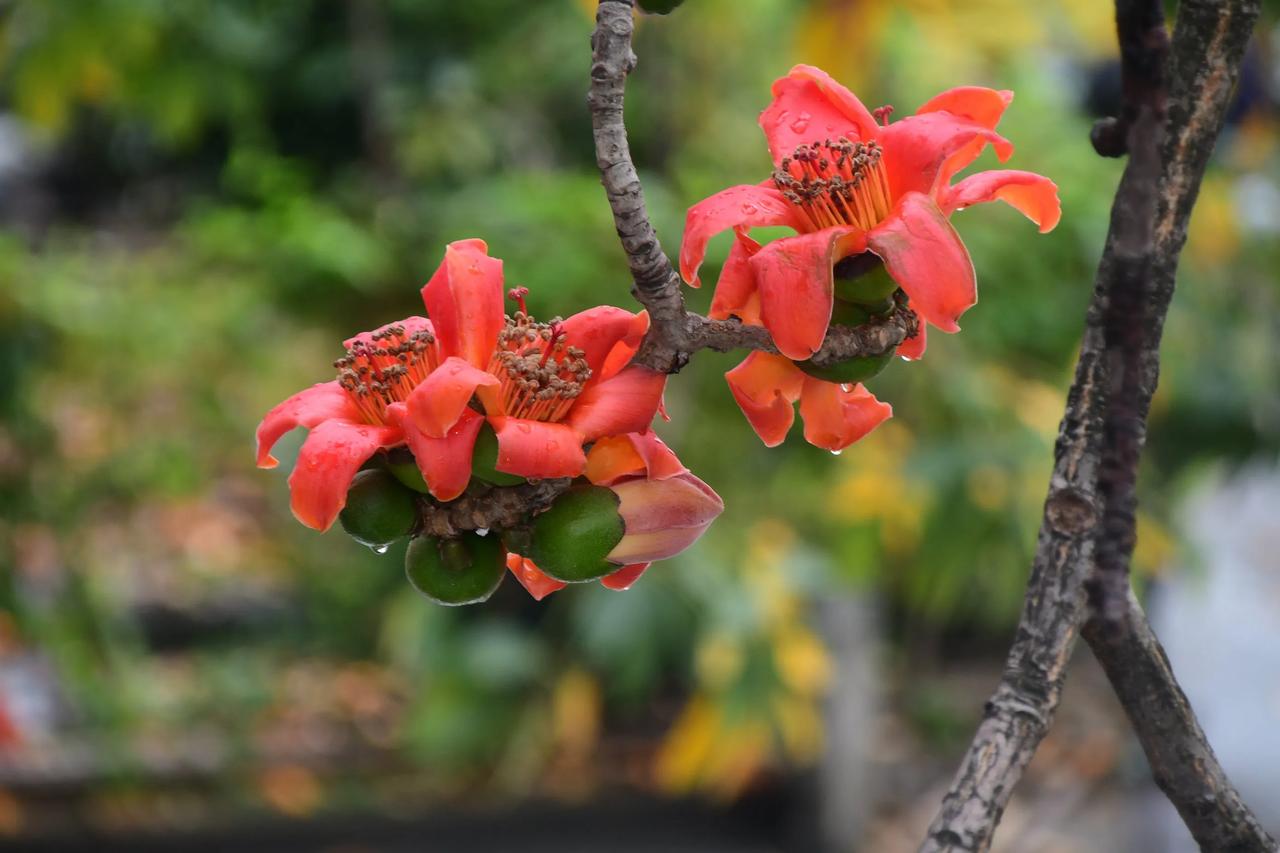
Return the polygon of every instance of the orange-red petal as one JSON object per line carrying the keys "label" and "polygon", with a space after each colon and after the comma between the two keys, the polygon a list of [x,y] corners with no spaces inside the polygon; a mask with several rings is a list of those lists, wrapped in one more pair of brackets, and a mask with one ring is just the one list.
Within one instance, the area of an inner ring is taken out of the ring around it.
{"label": "orange-red petal", "polygon": [[594,484],[607,486],[627,477],[642,476],[657,480],[666,479],[686,473],[687,469],[670,449],[651,431],[606,437],[595,442],[587,456],[586,476]]}
{"label": "orange-red petal", "polygon": [[648,328],[649,320],[646,312],[635,313],[613,306],[597,306],[570,316],[561,323],[566,345],[583,349],[586,361],[592,372],[589,382],[597,382],[607,378],[606,365],[616,348],[625,351],[618,356],[627,360],[638,348]]}
{"label": "orange-red petal", "polygon": [[564,588],[568,584],[550,577],[544,573],[531,561],[517,554],[507,554],[507,567],[519,582],[535,600],[541,600],[550,594]]}
{"label": "orange-red petal", "polygon": [[781,353],[795,360],[807,359],[822,346],[830,321],[834,297],[832,265],[839,259],[866,250],[866,232],[847,226],[837,226],[805,234],[775,240],[766,245],[749,260],[760,295],[761,321],[769,330],[774,342]]}
{"label": "orange-red petal", "polygon": [[993,130],[997,126],[1005,110],[1013,100],[1015,94],[1009,90],[996,90],[985,87],[973,86],[962,86],[953,88],[940,93],[932,98],[916,110],[916,114],[940,111],[945,111]]}
{"label": "orange-red petal", "polygon": [[1056,184],[1044,176],[1031,172],[1015,170],[994,170],[977,173],[940,192],[940,206],[945,214],[976,204],[1000,200],[1015,208],[1038,226],[1041,233],[1046,233],[1054,228],[1060,219],[1061,207]]}
{"label": "orange-red petal", "polygon": [[[946,112],[939,111],[906,117],[880,129],[878,139],[884,149],[883,160],[889,181],[891,196],[894,200],[909,192],[931,192],[936,185],[946,184],[952,174],[979,154],[986,143],[992,144],[1002,162],[1012,154],[1013,146],[1008,140],[989,128]],[[963,157],[951,158],[963,152]],[[966,156],[968,160],[960,164]]]}
{"label": "orange-red petal", "polygon": [[456,356],[452,356],[444,361],[411,392],[406,401],[409,414],[418,428],[426,435],[433,438],[444,438],[457,422],[478,388],[499,386],[499,380],[487,372]]}
{"label": "orange-red petal", "polygon": [[782,158],[790,155],[797,146],[817,140],[845,136],[852,140],[868,140],[874,138],[877,127],[873,116],[855,95],[820,69],[806,65],[796,65],[786,76],[775,81],[772,87],[773,100],[760,116],[759,123],[766,137],[775,166]]}
{"label": "orange-red petal", "polygon": [[393,403],[388,409],[388,417],[403,426],[406,442],[433,497],[441,501],[450,501],[462,494],[470,480],[472,469],[472,457],[476,438],[485,421],[484,416],[467,407],[445,436],[435,439],[421,431],[409,415],[404,403]]}
{"label": "orange-red petal", "polygon": [[772,447],[782,443],[794,421],[793,403],[799,397],[805,376],[790,360],[782,356],[754,351],[740,364],[725,374],[730,390],[752,427],[767,446]]}
{"label": "orange-red petal", "polygon": [[358,422],[363,419],[347,392],[335,381],[317,384],[293,395],[270,410],[259,425],[256,432],[257,454],[257,465],[262,468],[274,468],[279,461],[269,453],[279,438],[297,426],[312,428],[327,420],[334,419]]}
{"label": "orange-red petal", "polygon": [[639,365],[631,365],[615,375],[597,384],[590,384],[577,399],[564,422],[578,432],[586,442],[605,436],[644,431],[648,428],[659,406],[667,376]]}
{"label": "orange-red petal", "polygon": [[921,193],[909,193],[899,201],[892,214],[883,222],[867,234],[867,244],[883,261],[890,275],[908,295],[911,306],[921,317],[945,332],[959,331],[957,319],[977,301],[975,272],[968,253],[956,232],[932,198]]}
{"label": "orange-red petal", "polygon": [[586,463],[581,437],[575,430],[563,423],[551,423],[511,417],[490,417],[490,423],[494,428],[498,442],[497,471],[527,478],[575,477],[583,473]]}
{"label": "orange-red petal", "polygon": [[632,586],[651,564],[647,562],[627,565],[601,579],[601,584],[607,588],[617,591],[625,590]]}
{"label": "orange-red petal", "polygon": [[904,340],[897,350],[897,354],[903,358],[910,361],[919,360],[925,352],[927,344],[927,324],[921,323],[915,336]]}
{"label": "orange-red petal", "polygon": [[761,248],[760,244],[739,230],[735,235],[735,239],[717,282],[708,316],[713,319],[725,319],[736,315],[744,324],[758,325],[760,321],[760,301],[754,275],[749,261]]}
{"label": "orange-red petal", "polygon": [[504,322],[502,261],[488,256],[486,243],[478,238],[451,243],[446,247],[444,260],[430,280],[421,290],[443,357],[459,356],[478,368],[487,366]]}
{"label": "orange-red petal", "polygon": [[314,426],[301,448],[294,469],[288,481],[291,492],[291,507],[296,518],[304,525],[323,532],[329,528],[345,505],[348,489],[357,471],[378,449],[397,445],[405,440],[399,427],[373,425],[330,419]]}
{"label": "orange-red petal", "polygon": [[800,400],[800,413],[804,423],[804,437],[810,444],[832,451],[839,451],[864,437],[892,415],[891,406],[878,400],[860,383],[847,390],[842,385],[806,377]]}
{"label": "orange-red petal", "polygon": [[704,259],[707,244],[712,237],[728,228],[785,225],[799,230],[801,225],[794,208],[775,187],[760,185],[738,185],[721,191],[695,204],[688,210],[680,255],[680,272],[685,281],[695,287],[700,285],[697,273]]}

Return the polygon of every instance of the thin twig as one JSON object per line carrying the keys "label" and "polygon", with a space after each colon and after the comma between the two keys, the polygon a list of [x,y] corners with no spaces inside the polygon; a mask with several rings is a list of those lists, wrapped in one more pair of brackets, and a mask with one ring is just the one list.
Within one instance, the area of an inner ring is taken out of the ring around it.
{"label": "thin twig", "polygon": [[[597,10],[588,104],[592,118],[597,163],[632,276],[634,297],[649,311],[651,329],[634,361],[662,372],[675,373],[700,349],[777,351],[764,327],[745,325],[734,320],[712,320],[686,310],[678,274],[668,258],[649,219],[641,184],[631,156],[624,119],[625,80],[637,63],[632,47],[633,0],[601,0]],[[881,355],[917,333],[918,318],[904,305],[899,305],[887,318],[858,327],[831,326],[821,349],[812,357],[815,364],[823,366],[855,357]]]}
{"label": "thin twig", "polygon": [[[1103,472],[1107,466],[1135,466],[1145,435],[1145,419],[1158,376],[1158,348],[1190,212],[1238,75],[1245,46],[1260,10],[1255,0],[1183,0],[1167,68],[1169,94],[1153,211],[1151,201],[1152,139],[1160,140],[1161,87],[1126,86],[1127,94],[1147,99],[1122,118],[1130,159],[1113,203],[1111,228],[1098,271],[1076,371],[1055,451],[1055,464],[1023,611],[1003,677],[920,850],[985,850],[1013,790],[1051,722],[1059,700],[1065,668],[1089,610],[1085,593],[1100,537],[1111,551],[1104,561],[1121,562],[1123,579],[1132,542],[1107,540],[1108,534],[1124,536],[1124,516],[1131,513],[1132,471]],[[1159,36],[1148,42],[1154,10],[1150,4],[1120,1],[1116,7],[1129,75],[1153,67],[1145,58],[1144,45],[1160,46]],[[1130,310],[1135,290],[1145,302],[1138,339],[1119,332],[1114,319]],[[1203,835],[1205,849],[1274,850],[1274,843],[1262,833],[1245,847],[1215,846],[1229,836]],[[1126,707],[1145,745],[1152,736],[1139,707]],[[1118,643],[1138,629],[1127,607],[1112,622],[1128,627],[1129,634],[1113,632]],[[1236,796],[1229,800],[1239,823],[1257,825]],[[1213,757],[1197,725],[1181,731],[1204,748],[1198,755]],[[1125,402],[1107,430],[1110,405],[1124,395]],[[1108,525],[1098,521],[1107,510],[1122,517]],[[1165,690],[1178,690],[1166,665]],[[1123,365],[1136,359],[1137,371],[1125,371]],[[1210,778],[1226,781],[1217,765]],[[1117,688],[1122,701],[1133,697]],[[1134,285],[1135,267],[1142,280]]]}

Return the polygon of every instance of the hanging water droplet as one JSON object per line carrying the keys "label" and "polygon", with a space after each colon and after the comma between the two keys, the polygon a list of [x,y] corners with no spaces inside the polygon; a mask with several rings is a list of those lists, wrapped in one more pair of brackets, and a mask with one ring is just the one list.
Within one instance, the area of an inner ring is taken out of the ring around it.
{"label": "hanging water droplet", "polygon": [[383,544],[373,544],[369,545],[370,549],[375,553],[380,555],[386,553],[389,549],[390,545],[385,543]]}
{"label": "hanging water droplet", "polygon": [[839,456],[844,452],[840,449],[836,449],[838,450],[831,450],[830,453],[834,456]]}
{"label": "hanging water droplet", "polygon": [[477,535],[483,537],[489,535],[490,529],[486,527],[476,528],[475,532]]}

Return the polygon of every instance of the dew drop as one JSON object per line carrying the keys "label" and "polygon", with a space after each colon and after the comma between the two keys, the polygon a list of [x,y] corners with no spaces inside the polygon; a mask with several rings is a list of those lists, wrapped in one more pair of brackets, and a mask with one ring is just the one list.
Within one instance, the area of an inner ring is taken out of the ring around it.
{"label": "dew drop", "polygon": [[389,549],[389,544],[373,544],[369,545],[370,549],[375,553],[380,555],[386,553]]}
{"label": "dew drop", "polygon": [[742,213],[747,216],[753,216],[758,213],[758,209],[756,205],[749,203],[744,203],[741,207]]}
{"label": "dew drop", "polygon": [[836,450],[831,450],[830,453],[834,456],[839,456],[841,455],[843,451],[838,449]]}
{"label": "dew drop", "polygon": [[545,451],[549,453],[553,453],[557,451],[559,446],[557,442],[553,441],[546,442],[544,447]]}
{"label": "dew drop", "polygon": [[526,423],[518,423],[517,426],[520,432],[528,435],[531,431],[531,426]]}
{"label": "dew drop", "polygon": [[812,116],[807,112],[801,112],[790,124],[791,130],[798,134],[803,133],[807,130]]}

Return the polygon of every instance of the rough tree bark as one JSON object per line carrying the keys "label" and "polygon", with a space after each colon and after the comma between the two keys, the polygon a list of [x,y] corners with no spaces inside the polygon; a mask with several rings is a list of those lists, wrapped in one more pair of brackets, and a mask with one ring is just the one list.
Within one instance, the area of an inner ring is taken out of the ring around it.
{"label": "rough tree bark", "polygon": [[[1105,668],[1147,753],[1157,781],[1205,850],[1268,851],[1278,850],[1225,777],[1129,587],[1128,569],[1133,547],[1136,473],[1159,369],[1158,348],[1190,212],[1234,87],[1247,40],[1259,13],[1257,0],[1183,0],[1171,49],[1159,0],[1116,0],[1124,79],[1122,115],[1097,124],[1091,138],[1099,154],[1130,157],[1115,197],[1108,237],[1097,273],[1076,371],[1055,449],[1055,461],[1024,607],[1001,681],[920,850],[984,851],[1022,773],[1051,724],[1072,650],[1082,630]],[[659,371],[676,372],[697,349],[773,349],[764,330],[699,317],[686,311],[676,274],[649,221],[622,120],[625,78],[634,68],[631,0],[599,0],[589,95],[598,164],[632,274],[634,295],[650,312],[654,325],[638,359]],[[881,353],[915,333],[916,318],[902,309],[880,326],[832,329],[817,360]]]}

